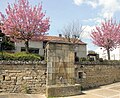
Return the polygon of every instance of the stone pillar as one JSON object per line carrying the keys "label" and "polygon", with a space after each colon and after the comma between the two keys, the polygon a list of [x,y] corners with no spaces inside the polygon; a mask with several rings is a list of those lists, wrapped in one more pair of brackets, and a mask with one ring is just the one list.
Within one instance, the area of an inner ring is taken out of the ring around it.
{"label": "stone pillar", "polygon": [[[66,43],[54,42],[50,42],[48,43],[46,49],[47,47],[47,88],[46,93],[47,97],[56,97],[63,96],[72,95],[80,93],[80,85],[78,86],[75,85],[75,72],[74,68],[75,70],[74,61],[74,44]],[[71,88],[71,92],[70,90]],[[79,91],[76,91],[77,90]]]}

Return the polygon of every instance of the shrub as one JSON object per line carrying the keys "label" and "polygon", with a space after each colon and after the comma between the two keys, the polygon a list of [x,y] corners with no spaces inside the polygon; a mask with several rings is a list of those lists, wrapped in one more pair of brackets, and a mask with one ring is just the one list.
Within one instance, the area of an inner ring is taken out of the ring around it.
{"label": "shrub", "polygon": [[103,58],[99,58],[99,62],[103,62]]}
{"label": "shrub", "polygon": [[94,58],[89,58],[90,63],[91,62],[94,61]]}
{"label": "shrub", "polygon": [[4,57],[4,60],[15,60],[24,61],[22,60],[27,61],[37,61],[41,60],[41,56],[37,54],[33,54],[29,53],[28,54],[24,52],[12,53],[3,52],[3,56],[1,52],[0,54],[0,56],[3,60]]}
{"label": "shrub", "polygon": [[16,59],[17,60],[21,60],[19,61],[23,60],[26,61],[33,60],[31,61],[36,60],[34,61],[38,60],[42,60],[41,59],[40,55],[28,53],[22,52],[18,52],[20,53],[15,53],[14,55]]}
{"label": "shrub", "polygon": [[88,60],[84,57],[81,57],[80,60],[81,61],[85,61]]}
{"label": "shrub", "polygon": [[1,54],[0,52],[0,56],[2,60],[14,60],[15,57],[14,56],[12,53],[2,52]]}

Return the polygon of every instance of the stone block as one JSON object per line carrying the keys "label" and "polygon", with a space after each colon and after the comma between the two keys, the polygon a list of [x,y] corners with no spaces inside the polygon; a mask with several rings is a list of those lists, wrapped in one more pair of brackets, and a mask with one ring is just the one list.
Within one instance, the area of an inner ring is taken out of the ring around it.
{"label": "stone block", "polygon": [[21,73],[21,71],[19,70],[10,70],[6,72],[13,73]]}
{"label": "stone block", "polygon": [[12,80],[11,79],[9,76],[5,76],[5,80],[8,81]]}
{"label": "stone block", "polygon": [[3,76],[1,74],[0,76],[0,81],[4,80],[3,79]]}
{"label": "stone block", "polygon": [[56,50],[53,50],[49,49],[48,51],[48,55],[51,56],[55,56],[56,54]]}
{"label": "stone block", "polygon": [[74,52],[75,49],[74,45],[69,45],[69,50]]}
{"label": "stone block", "polygon": [[59,63],[63,61],[63,60],[62,56],[57,56],[56,55],[55,60],[54,62],[58,62]]}
{"label": "stone block", "polygon": [[60,56],[63,57],[64,53],[64,51],[62,50],[56,50],[56,56]]}
{"label": "stone block", "polygon": [[67,56],[64,57],[64,62],[68,62],[67,63],[69,62],[69,57]]}
{"label": "stone block", "polygon": [[62,45],[62,50],[69,50],[69,45]]}
{"label": "stone block", "polygon": [[48,80],[52,80],[52,73],[48,73],[48,77],[47,78]]}
{"label": "stone block", "polygon": [[16,80],[18,78],[16,77],[11,77],[11,80]]}
{"label": "stone block", "polygon": [[69,51],[69,57],[71,60],[72,58],[74,62],[74,53]]}
{"label": "stone block", "polygon": [[26,80],[30,80],[34,78],[31,76],[24,76],[23,79]]}
{"label": "stone block", "polygon": [[49,85],[53,85],[53,81],[54,80],[50,79],[46,81],[46,84]]}
{"label": "stone block", "polygon": [[56,44],[49,44],[49,47],[48,48],[52,50],[56,50]]}
{"label": "stone block", "polygon": [[74,74],[75,70],[74,72],[74,68],[70,68],[72,67],[68,68],[70,67],[66,68],[67,73],[71,73]]}
{"label": "stone block", "polygon": [[81,94],[81,85],[79,84],[77,85],[66,85],[56,86],[58,85],[51,86],[47,86],[46,91],[46,97],[62,97],[76,95]]}
{"label": "stone block", "polygon": [[52,67],[52,62],[48,62],[47,65],[47,69]]}
{"label": "stone block", "polygon": [[62,50],[62,44],[56,44],[55,47],[56,45],[56,50]]}
{"label": "stone block", "polygon": [[53,73],[53,68],[52,67],[48,67],[47,71],[49,75],[50,74]]}

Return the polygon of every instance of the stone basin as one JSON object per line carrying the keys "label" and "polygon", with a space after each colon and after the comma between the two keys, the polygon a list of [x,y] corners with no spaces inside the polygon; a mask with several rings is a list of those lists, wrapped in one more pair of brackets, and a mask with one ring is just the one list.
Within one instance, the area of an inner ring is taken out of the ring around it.
{"label": "stone basin", "polygon": [[46,96],[49,97],[61,97],[70,96],[77,95],[81,94],[81,85],[79,84],[75,84],[77,85],[59,85],[61,86],[57,85],[53,85],[47,86],[46,91]]}

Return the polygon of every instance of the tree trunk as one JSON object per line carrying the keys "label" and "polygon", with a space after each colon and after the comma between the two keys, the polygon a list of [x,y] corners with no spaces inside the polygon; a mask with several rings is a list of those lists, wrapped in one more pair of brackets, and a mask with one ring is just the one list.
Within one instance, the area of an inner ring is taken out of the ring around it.
{"label": "tree trunk", "polygon": [[29,40],[26,40],[25,43],[25,49],[26,53],[29,53]]}
{"label": "tree trunk", "polygon": [[111,50],[107,49],[108,60],[110,60],[110,51]]}

